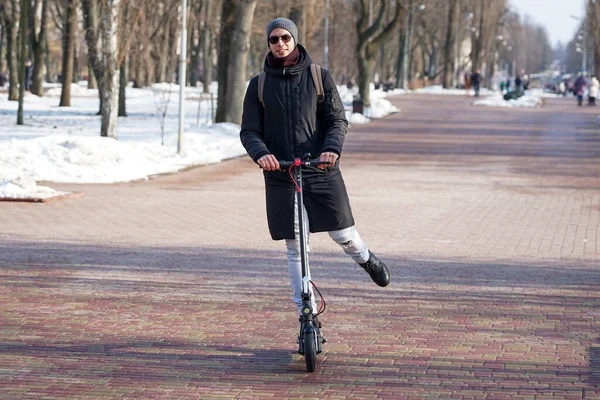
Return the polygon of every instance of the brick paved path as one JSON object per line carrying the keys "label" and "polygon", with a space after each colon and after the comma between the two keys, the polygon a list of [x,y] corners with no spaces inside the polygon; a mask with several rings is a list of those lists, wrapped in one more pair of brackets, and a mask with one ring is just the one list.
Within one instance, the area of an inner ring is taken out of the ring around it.
{"label": "brick paved path", "polygon": [[412,95],[393,100],[404,112],[350,130],[342,164],[358,228],[370,247],[392,266],[393,283],[381,290],[323,234],[312,236],[313,277],[328,301],[324,331],[329,340],[313,374],[306,373],[303,359],[294,352],[297,323],[289,292],[282,242],[271,242],[266,229],[262,179],[259,171],[246,157],[137,183],[106,185],[51,185],[59,189],[83,191],[83,196],[46,204],[0,203],[0,398],[249,399],[275,398],[382,399],[426,398],[519,399],[598,399],[600,379],[600,128],[595,121],[596,110],[575,107],[572,99],[549,100],[542,110],[511,110],[469,106],[470,98]]}

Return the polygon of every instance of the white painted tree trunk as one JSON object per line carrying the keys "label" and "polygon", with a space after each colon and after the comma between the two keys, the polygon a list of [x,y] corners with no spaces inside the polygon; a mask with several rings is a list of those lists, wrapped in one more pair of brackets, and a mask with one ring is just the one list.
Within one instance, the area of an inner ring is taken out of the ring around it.
{"label": "white painted tree trunk", "polygon": [[101,116],[101,135],[118,139],[117,129],[118,123],[118,105],[119,83],[120,76],[117,64],[118,50],[118,16],[120,0],[109,0],[106,7],[103,8],[101,20],[102,32],[102,51],[105,70],[103,81]]}

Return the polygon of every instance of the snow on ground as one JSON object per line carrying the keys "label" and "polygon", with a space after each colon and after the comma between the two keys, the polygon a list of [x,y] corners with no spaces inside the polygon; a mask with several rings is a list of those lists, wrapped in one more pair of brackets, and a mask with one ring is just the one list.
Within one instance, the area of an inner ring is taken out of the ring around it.
{"label": "snow on ground", "polygon": [[[71,86],[71,107],[59,107],[61,87],[49,84],[45,97],[38,97],[26,92],[24,102],[24,125],[16,125],[17,102],[7,100],[7,93],[0,94],[0,117],[3,122],[0,128],[0,198],[47,198],[65,194],[44,186],[37,185],[37,181],[72,183],[110,183],[144,179],[157,174],[174,172],[190,166],[214,163],[246,154],[239,140],[239,125],[228,123],[212,124],[211,114],[216,112],[216,84],[211,85],[212,107],[210,96],[202,93],[202,88],[185,87],[185,132],[183,136],[181,154],[177,154],[179,110],[179,85],[162,84],[143,89],[127,88],[127,118],[119,117],[118,140],[100,137],[100,118],[97,114],[99,106],[97,90],[87,89],[85,81]],[[399,111],[384,98],[393,92],[374,91],[371,99],[372,107],[364,111],[372,118],[378,118]],[[370,119],[360,114],[352,114],[352,101],[357,90],[339,86],[340,95],[345,105],[350,123],[368,123]],[[165,108],[166,112],[164,119],[159,117]]]}
{"label": "snow on ground", "polygon": [[[65,194],[44,186],[37,185],[37,181],[71,183],[110,183],[146,179],[152,175],[174,172],[190,166],[208,164],[243,155],[245,151],[239,140],[239,125],[228,123],[213,124],[211,116],[216,110],[216,83],[211,86],[212,100],[209,94],[203,94],[202,87],[185,87],[185,132],[183,136],[181,154],[177,154],[179,103],[179,85],[159,84],[149,88],[127,88],[127,117],[118,119],[118,140],[100,137],[100,118],[97,114],[99,105],[97,90],[87,89],[85,81],[71,86],[71,107],[58,107],[61,91],[60,85],[48,85],[46,97],[38,97],[26,92],[24,103],[24,125],[16,125],[17,102],[8,102],[6,93],[0,95],[0,117],[3,122],[0,128],[0,198],[45,198]],[[472,91],[461,89],[443,89],[438,85],[412,91],[397,89],[386,92],[371,85],[371,107],[364,109],[364,114],[352,113],[352,103],[358,93],[358,88],[337,87],[346,109],[347,118],[351,124],[364,124],[392,113],[400,111],[387,100],[386,96],[413,93],[453,95],[472,95]],[[511,107],[536,107],[542,104],[541,96],[549,96],[535,89],[518,100],[505,101],[500,94],[482,88],[482,97],[472,104],[479,105]],[[166,110],[164,119],[161,111]]]}
{"label": "snow on ground", "polygon": [[479,106],[485,106],[504,107],[519,108],[540,107],[543,103],[541,96],[527,92],[521,97],[517,99],[505,100],[501,93],[496,93],[492,95],[482,99],[474,101],[472,105]]}
{"label": "snow on ground", "polygon": [[[424,88],[416,89],[412,92],[420,94],[429,94],[452,95],[464,95],[462,96],[471,95],[474,93],[472,89],[445,89],[440,85],[433,85]],[[480,95],[488,95],[494,93],[494,92],[485,88],[481,88]]]}

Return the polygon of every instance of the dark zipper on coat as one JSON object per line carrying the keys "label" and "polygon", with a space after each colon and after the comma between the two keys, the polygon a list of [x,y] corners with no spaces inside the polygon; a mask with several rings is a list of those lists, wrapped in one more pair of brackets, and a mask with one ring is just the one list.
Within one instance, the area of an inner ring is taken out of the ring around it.
{"label": "dark zipper on coat", "polygon": [[[288,135],[288,139],[290,144],[290,148],[292,152],[290,155],[291,159],[294,159],[296,155],[296,141],[294,140],[292,114],[293,116],[292,103],[293,103],[292,99],[291,83],[292,85],[291,79],[286,79],[286,100]],[[285,67],[283,70],[285,76]]]}

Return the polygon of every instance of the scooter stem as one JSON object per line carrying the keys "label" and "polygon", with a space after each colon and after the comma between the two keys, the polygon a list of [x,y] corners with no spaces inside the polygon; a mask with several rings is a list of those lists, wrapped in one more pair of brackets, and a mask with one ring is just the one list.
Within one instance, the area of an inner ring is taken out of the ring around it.
{"label": "scooter stem", "polygon": [[304,218],[303,192],[302,181],[302,167],[298,165],[295,167],[297,176],[297,184],[298,186],[296,194],[298,209],[298,218],[300,242],[301,267],[302,275],[302,298],[309,299],[310,293],[309,289],[310,279],[310,272],[308,264],[308,259],[306,249],[307,244],[306,242]]}

